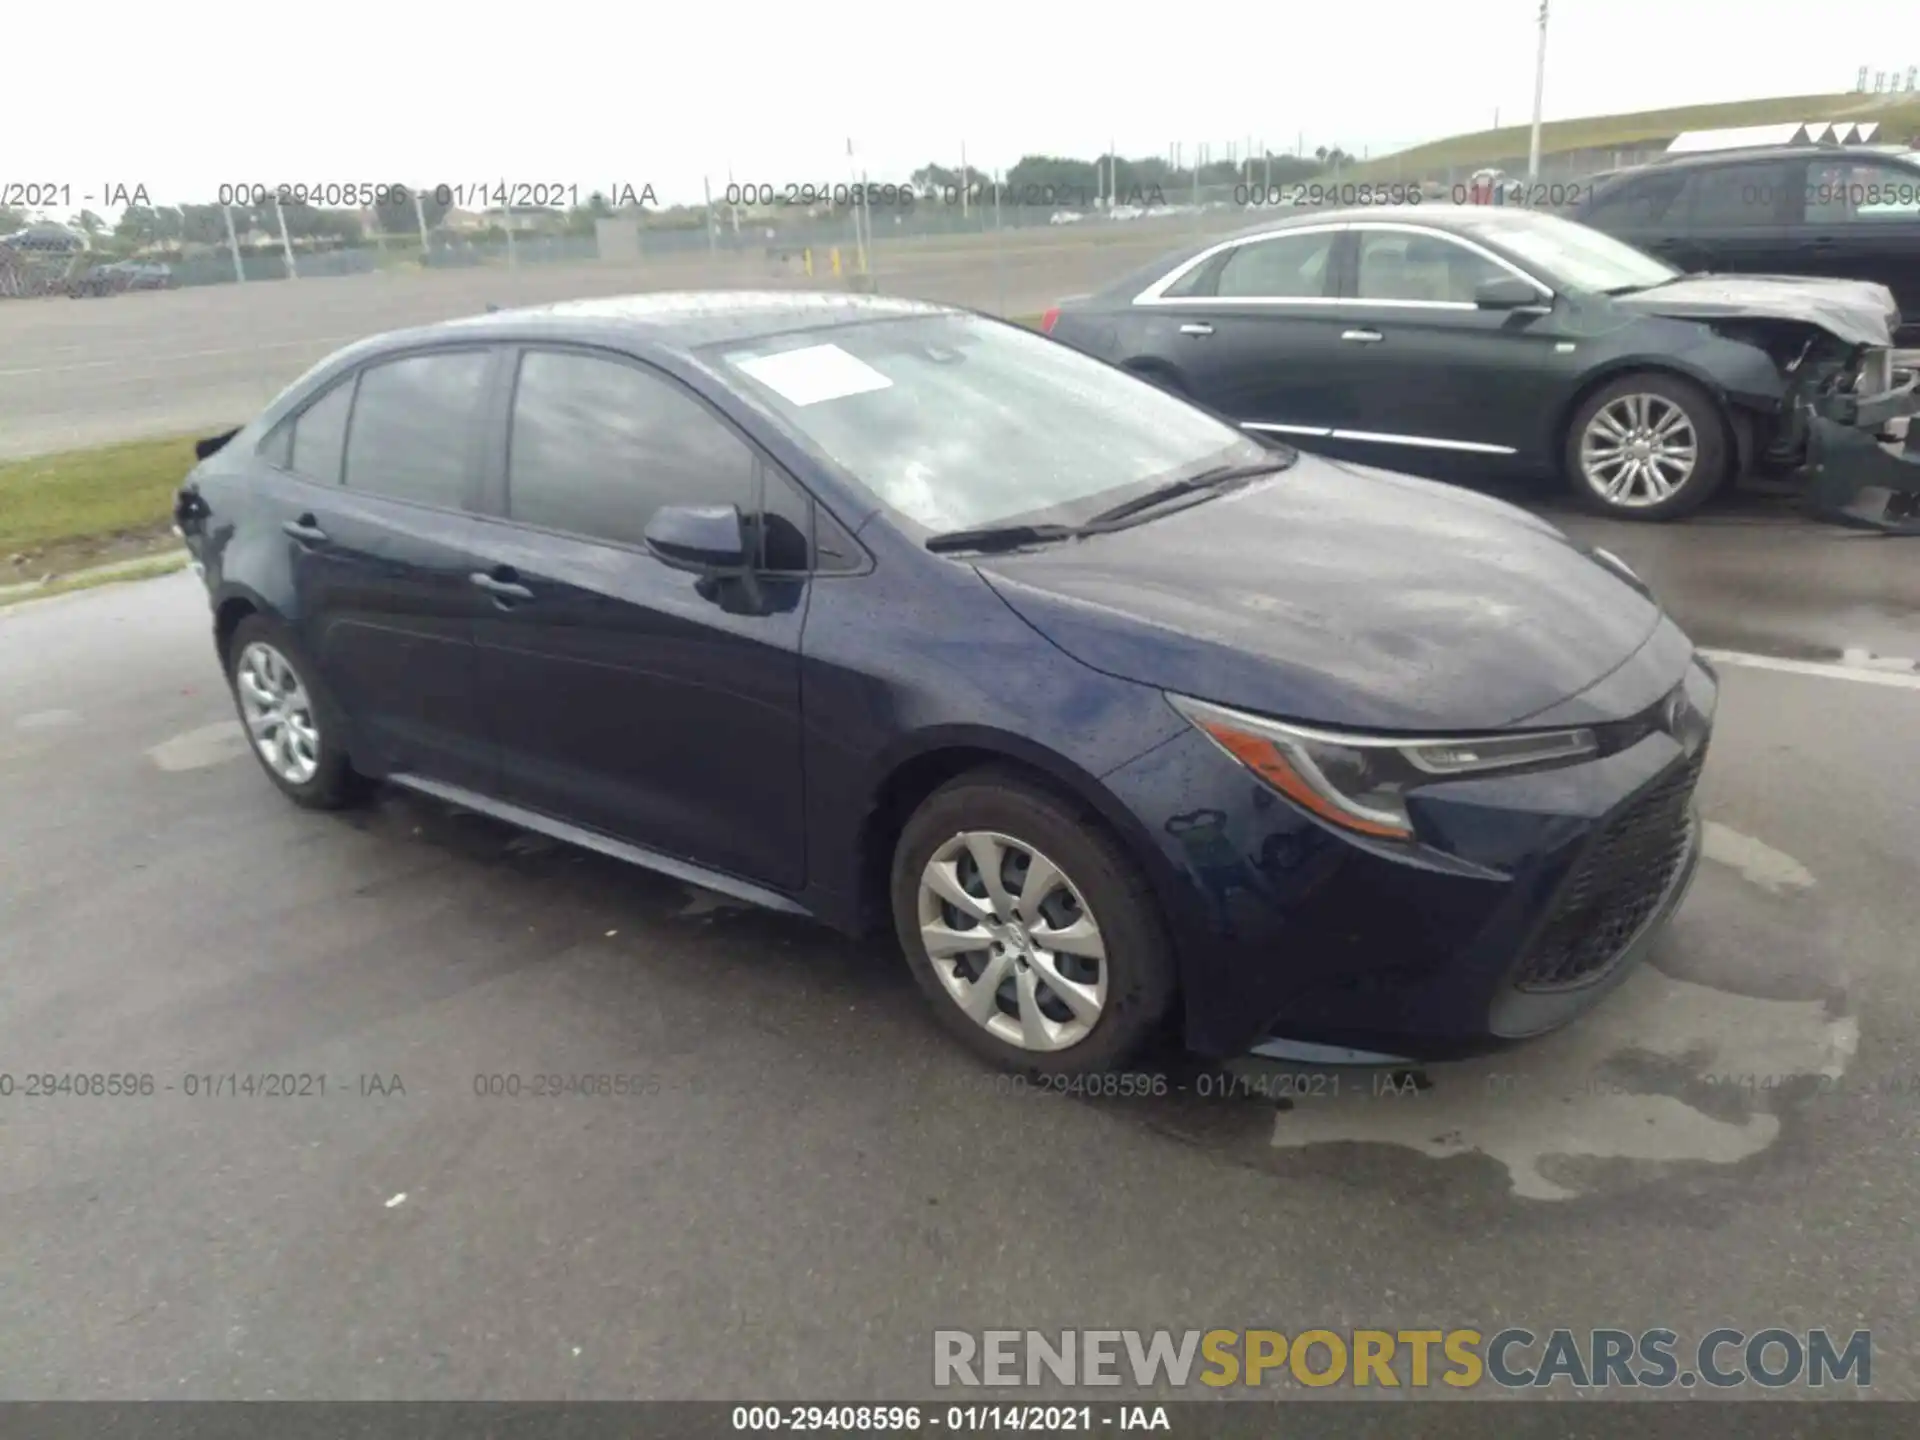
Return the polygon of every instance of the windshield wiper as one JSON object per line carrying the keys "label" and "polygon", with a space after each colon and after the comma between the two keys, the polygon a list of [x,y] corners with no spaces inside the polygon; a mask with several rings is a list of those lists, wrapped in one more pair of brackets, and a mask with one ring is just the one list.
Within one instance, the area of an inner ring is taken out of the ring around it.
{"label": "windshield wiper", "polygon": [[1113,528],[1139,514],[1179,497],[1243,480],[1286,470],[1296,462],[1297,451],[1264,461],[1215,467],[1183,480],[1167,483],[1099,513],[1080,526],[1051,523],[1010,525],[963,529],[934,535],[924,542],[927,549],[936,553],[1001,550],[1085,537]]}
{"label": "windshield wiper", "polygon": [[1080,527],[1049,523],[964,529],[937,534],[924,541],[928,550],[937,553],[960,551],[991,551],[1076,538],[1084,532]]}
{"label": "windshield wiper", "polygon": [[1169,482],[1096,514],[1080,527],[1082,533],[1096,533],[1179,497],[1243,480],[1286,470],[1296,461],[1297,453],[1258,462],[1218,466],[1182,480]]}

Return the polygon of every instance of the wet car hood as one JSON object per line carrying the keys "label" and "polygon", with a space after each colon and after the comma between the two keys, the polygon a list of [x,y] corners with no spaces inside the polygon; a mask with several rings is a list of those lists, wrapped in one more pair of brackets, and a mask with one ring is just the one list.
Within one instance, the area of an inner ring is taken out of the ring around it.
{"label": "wet car hood", "polygon": [[1016,612],[1070,656],[1109,674],[1279,718],[1392,731],[1466,731],[1512,725],[1590,687],[1638,651],[1662,620],[1658,606],[1551,526],[1515,507],[1454,487],[1303,454],[1288,471],[1116,532],[974,562],[986,580]]}
{"label": "wet car hood", "polygon": [[1891,347],[1900,314],[1890,289],[1874,282],[1769,275],[1699,275],[1683,277],[1647,290],[1613,297],[1614,304],[1636,311],[1685,319],[1769,318],[1795,320],[1814,325],[1851,344]]}

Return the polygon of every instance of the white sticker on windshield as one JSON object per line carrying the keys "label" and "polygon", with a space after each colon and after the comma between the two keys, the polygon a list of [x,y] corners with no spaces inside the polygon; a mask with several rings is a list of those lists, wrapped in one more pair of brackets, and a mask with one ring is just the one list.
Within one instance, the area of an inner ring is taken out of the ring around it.
{"label": "white sticker on windshield", "polygon": [[894,382],[836,344],[821,344],[738,362],[738,367],[794,405],[807,406],[827,400],[889,388]]}

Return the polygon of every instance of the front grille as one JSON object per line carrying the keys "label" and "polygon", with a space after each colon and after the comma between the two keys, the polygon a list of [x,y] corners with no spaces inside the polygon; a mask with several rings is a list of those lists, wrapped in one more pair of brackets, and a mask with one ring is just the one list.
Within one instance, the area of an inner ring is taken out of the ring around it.
{"label": "front grille", "polygon": [[1705,756],[1704,747],[1649,786],[1607,822],[1563,887],[1514,982],[1519,990],[1536,992],[1569,989],[1599,980],[1656,912],[1686,854],[1690,831],[1690,804]]}

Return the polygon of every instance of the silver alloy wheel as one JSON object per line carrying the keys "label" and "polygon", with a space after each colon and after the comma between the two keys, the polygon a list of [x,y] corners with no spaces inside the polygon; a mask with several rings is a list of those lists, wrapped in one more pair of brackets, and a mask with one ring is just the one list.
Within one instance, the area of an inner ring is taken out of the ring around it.
{"label": "silver alloy wheel", "polygon": [[1099,1021],[1108,992],[1105,944],[1098,923],[1076,887],[1059,867],[1027,843],[996,832],[971,831],[958,833],[941,845],[924,867],[918,890],[918,920],[924,946],[944,989],[966,1015],[997,1038],[1027,1051],[1057,1052],[1083,1041]]}
{"label": "silver alloy wheel", "polygon": [[1698,461],[1698,438],[1688,414],[1678,403],[1658,394],[1638,393],[1619,397],[1602,407],[1590,420],[1582,436],[1578,458],[1584,479],[1608,504],[1628,508],[1644,508],[1670,499],[1692,476]]}
{"label": "silver alloy wheel", "polygon": [[235,668],[235,684],[246,726],[264,762],[282,779],[295,786],[306,784],[317,772],[321,737],[309,696],[292,664],[270,644],[256,640],[245,647]]}

